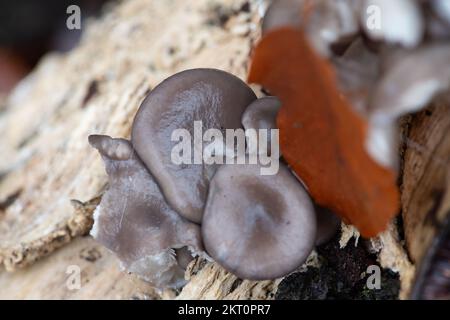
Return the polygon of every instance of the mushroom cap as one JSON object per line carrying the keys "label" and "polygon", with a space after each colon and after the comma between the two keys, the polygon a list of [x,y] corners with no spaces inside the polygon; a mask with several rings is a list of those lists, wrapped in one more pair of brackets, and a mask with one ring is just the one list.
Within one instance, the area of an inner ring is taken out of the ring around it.
{"label": "mushroom cap", "polygon": [[281,101],[277,98],[273,96],[266,96],[258,99],[252,102],[247,108],[243,114],[242,119],[242,123],[245,129],[253,128],[254,129],[277,129],[276,118],[278,111],[281,106]]}
{"label": "mushroom cap", "polygon": [[345,48],[348,44],[359,32],[359,27],[356,13],[360,8],[358,1],[346,0],[335,1],[323,0],[310,1],[313,10],[308,12],[307,19],[308,25],[305,27],[309,34],[310,41],[315,49],[324,56],[330,56],[331,52],[330,48],[332,45],[336,47],[340,46]]}
{"label": "mushroom cap", "polygon": [[391,119],[395,119],[402,115],[420,110],[423,107],[438,93],[447,89],[450,85],[450,45],[446,44],[436,44],[424,47],[409,53],[405,53],[401,60],[397,60],[397,63],[387,70],[382,76],[374,90],[370,104],[371,117],[375,119],[379,123]]}
{"label": "mushroom cap", "polygon": [[360,114],[367,115],[368,109],[369,97],[379,77],[381,67],[380,60],[378,55],[370,51],[368,47],[366,46],[362,37],[358,37],[352,42],[342,55],[333,59],[333,61],[338,79],[338,84],[347,97],[351,102],[351,106]]}
{"label": "mushroom cap", "polygon": [[88,138],[89,144],[96,149],[105,157],[112,160],[126,160],[130,159],[134,152],[133,148],[128,140],[120,138],[112,138],[108,136],[102,135],[90,135]]}
{"label": "mushroom cap", "polygon": [[271,96],[260,98],[252,102],[247,108],[244,113],[242,117],[242,123],[245,129],[254,129],[256,130],[263,129],[267,129],[267,137],[265,142],[259,141],[259,134],[257,130],[257,137],[258,145],[261,148],[260,142],[261,143],[267,144],[267,149],[265,153],[270,154],[272,141],[271,140],[271,129],[277,129],[276,121],[276,117],[280,107],[281,107],[281,102],[278,98]]}
{"label": "mushroom cap", "polygon": [[360,7],[351,0],[342,0],[338,1],[320,0],[311,1],[307,0],[274,0],[268,8],[264,17],[262,25],[262,33],[264,34],[277,28],[289,26],[295,28],[304,28],[313,47],[321,54],[325,56],[330,56],[330,45],[348,42],[358,31],[358,21],[354,12]]}
{"label": "mushroom cap", "polygon": [[[114,139],[107,136],[95,135],[89,137],[90,144],[100,152],[104,161],[109,182],[109,186],[94,214],[94,224],[91,234],[95,239],[116,254],[125,268],[129,271],[137,274],[157,287],[176,287],[184,283],[183,268],[178,265],[174,248],[190,247],[191,251],[199,253],[203,250],[202,246],[199,226],[186,220],[180,216],[168,205],[151,175],[133,150],[130,142],[123,139]],[[114,150],[131,150],[129,156],[122,160],[110,157]]]}
{"label": "mushroom cap", "polygon": [[366,143],[366,149],[373,159],[381,165],[395,170],[399,168],[398,149],[400,137],[397,120],[402,115],[418,111],[431,102],[434,97],[450,88],[450,45],[446,44],[427,45],[411,52],[405,51],[390,51],[384,59],[388,61],[380,79],[373,89],[369,102],[369,125]]}
{"label": "mushroom cap", "polygon": [[288,26],[299,28],[301,27],[301,17],[304,4],[305,0],[273,0],[267,9],[262,22],[262,33],[264,34],[268,32],[277,28]]}
{"label": "mushroom cap", "polygon": [[304,262],[313,249],[316,233],[316,219],[312,202],[304,189],[301,185],[285,166],[280,166],[278,173],[272,176],[266,176],[260,175],[260,167],[256,165],[223,165],[217,171],[211,183],[208,199],[202,224],[202,234],[206,250],[211,257],[226,269],[240,278],[254,280],[274,279],[285,275],[293,271]]}
{"label": "mushroom cap", "polygon": [[[142,103],[134,120],[131,140],[134,148],[142,160],[158,182],[169,204],[181,215],[191,221],[200,224],[207,195],[209,182],[218,165],[196,164],[188,164],[178,165],[173,163],[171,159],[172,148],[180,142],[172,141],[171,136],[175,129],[186,129],[194,138],[194,121],[202,121],[203,131],[210,128],[219,129],[234,129],[241,128],[241,117],[246,108],[256,97],[252,90],[240,79],[223,71],[212,69],[193,69],[178,73],[165,80],[152,90]],[[195,145],[191,155],[194,156]]]}

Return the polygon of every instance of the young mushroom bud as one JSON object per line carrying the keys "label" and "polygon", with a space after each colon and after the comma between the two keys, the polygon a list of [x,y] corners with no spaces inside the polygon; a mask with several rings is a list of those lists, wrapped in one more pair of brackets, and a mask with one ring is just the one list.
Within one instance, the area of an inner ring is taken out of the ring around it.
{"label": "young mushroom bud", "polygon": [[91,146],[98,150],[103,157],[112,160],[126,160],[130,159],[134,152],[133,148],[128,140],[120,138],[111,138],[107,136],[101,135],[89,135],[88,139]]}
{"label": "young mushroom bud", "polygon": [[316,234],[316,219],[312,202],[305,190],[285,166],[280,166],[278,173],[272,176],[260,175],[260,165],[224,165],[218,169],[210,185],[209,193],[202,224],[202,234],[206,250],[211,257],[226,269],[240,278],[255,280],[274,279],[285,275],[293,271],[304,262],[312,250],[314,245]]}
{"label": "young mushroom bud", "polygon": [[[250,150],[250,152],[260,153],[261,152],[270,155],[272,143],[278,143],[278,134],[276,134],[271,130],[277,129],[276,120],[277,114],[281,106],[281,102],[278,98],[271,96],[267,97],[263,97],[256,100],[249,105],[242,116],[242,124],[246,130],[251,129],[256,129],[257,138],[259,149],[258,151],[254,150]],[[262,152],[261,147],[266,147],[268,148]],[[276,139],[272,142],[272,136]],[[279,150],[278,145],[276,150]]]}
{"label": "young mushroom bud", "polygon": [[115,253],[125,269],[136,274],[157,287],[178,287],[184,284],[184,269],[187,259],[187,252],[196,255],[202,253],[202,246],[199,226],[188,221],[181,217],[169,207],[154,180],[134,151],[129,141],[100,135],[91,135],[88,142],[101,153],[109,180],[109,186],[94,214],[94,224],[91,234],[96,240]]}
{"label": "young mushroom bud", "polygon": [[[234,129],[241,128],[241,116],[245,109],[256,97],[252,90],[240,79],[228,73],[213,69],[194,69],[178,73],[168,78],[152,90],[142,103],[134,120],[132,131],[132,143],[135,150],[157,181],[169,204],[181,215],[191,221],[197,223],[201,222],[207,195],[209,182],[218,166],[214,164],[210,165],[203,163],[202,159],[204,146],[200,148],[195,140],[192,154],[182,156],[188,160],[181,163],[174,163],[172,153],[176,144],[185,143],[186,136],[195,138],[197,131],[212,129]],[[199,123],[199,127],[195,127],[195,122]],[[186,142],[191,145],[190,139]]]}

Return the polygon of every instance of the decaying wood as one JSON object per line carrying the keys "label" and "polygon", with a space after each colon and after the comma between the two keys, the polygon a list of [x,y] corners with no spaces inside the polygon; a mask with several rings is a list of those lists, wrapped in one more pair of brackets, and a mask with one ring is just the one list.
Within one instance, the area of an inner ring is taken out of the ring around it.
{"label": "decaying wood", "polygon": [[270,299],[274,297],[278,285],[281,279],[273,281],[255,281],[241,280],[226,271],[215,263],[209,263],[203,260],[198,260],[190,265],[186,273],[189,281],[177,298],[181,300],[186,299]]}
{"label": "decaying wood", "polygon": [[[0,272],[0,280],[1,286],[0,299],[133,299],[158,299],[161,295],[155,289],[137,278],[122,271],[116,258],[104,248],[89,237],[75,238],[62,249],[56,251],[46,258],[38,261],[30,267],[10,272]],[[75,275],[76,270],[71,267],[80,268],[80,288],[68,285],[71,281],[70,275]]]}
{"label": "decaying wood", "polygon": [[402,186],[402,206],[406,243],[411,259],[415,262],[420,262],[427,251],[433,239],[441,229],[443,224],[450,215],[450,114],[449,92],[443,96],[438,98],[425,110],[414,115],[409,131],[405,140],[407,146],[404,157],[404,164]]}
{"label": "decaying wood", "polygon": [[[91,223],[91,213],[106,184],[106,176],[99,155],[88,146],[87,136],[93,132],[118,137],[129,137],[131,124],[138,106],[148,91],[169,75],[185,69],[200,67],[209,67],[223,69],[245,79],[252,46],[259,37],[260,20],[267,4],[266,0],[233,0],[165,1],[133,0],[120,3],[108,9],[100,19],[86,23],[82,40],[77,48],[66,54],[49,54],[43,58],[34,72],[24,80],[0,106],[0,235],[0,298],[14,298],[151,299],[176,297],[173,291],[160,292],[133,276],[121,271],[117,259],[87,236]],[[179,299],[221,299],[273,299],[280,280],[259,282],[241,281],[212,262],[197,260],[189,266],[186,276],[190,281],[178,295]],[[430,190],[436,180],[441,192],[445,190],[441,166],[414,150],[407,147],[403,183],[403,210],[408,234],[417,220],[412,220],[413,212],[424,212],[421,208],[432,209],[435,196],[428,198],[434,191]],[[374,240],[381,264],[399,273],[406,293],[414,271],[394,225],[387,232]],[[429,146],[437,159],[448,157],[448,143],[443,143],[443,122],[436,126],[427,115],[423,120],[436,129],[426,130],[419,125],[411,125],[409,139]],[[78,290],[68,290],[66,269],[73,264],[81,269],[82,287]],[[413,191],[420,176],[425,191]],[[414,253],[418,245],[409,237],[408,246]],[[354,235],[348,227],[343,236],[349,238]],[[438,218],[445,205],[435,210]],[[436,170],[436,175],[429,175],[430,170]],[[422,201],[429,202],[423,208]]]}
{"label": "decaying wood", "polygon": [[43,236],[25,243],[20,243],[14,246],[7,248],[3,248],[1,252],[1,259],[7,271],[15,271],[16,269],[25,267],[31,264],[68,243],[73,239],[87,234],[93,225],[93,212],[100,201],[101,197],[97,197],[85,203],[76,200],[72,200],[72,204],[74,208],[73,214],[58,226],[58,225],[49,233]]}

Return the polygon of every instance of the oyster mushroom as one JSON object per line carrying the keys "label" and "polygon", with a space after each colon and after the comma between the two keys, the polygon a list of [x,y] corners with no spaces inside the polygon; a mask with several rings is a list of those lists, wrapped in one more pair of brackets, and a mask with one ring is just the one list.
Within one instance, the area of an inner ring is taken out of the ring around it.
{"label": "oyster mushroom", "polygon": [[207,195],[209,182],[217,168],[215,164],[205,164],[194,155],[196,150],[201,156],[203,149],[198,150],[198,143],[194,142],[194,152],[191,163],[181,165],[173,163],[171,156],[172,149],[178,143],[172,140],[172,134],[176,129],[188,132],[191,136],[195,136],[194,127],[194,121],[201,121],[202,129],[234,129],[241,128],[241,117],[246,108],[256,97],[252,90],[240,79],[228,73],[213,69],[192,69],[175,74],[164,81],[152,90],[142,103],[134,120],[131,139],[133,146],[140,157],[157,181],[169,204],[181,215],[191,221],[200,224]]}
{"label": "oyster mushroom", "polygon": [[396,118],[402,115],[420,110],[424,106],[429,103],[436,94],[447,89],[450,85],[450,45],[446,44],[429,45],[414,52],[405,53],[401,61],[385,72],[381,78],[373,93],[370,105],[370,112],[380,120],[386,118]]}
{"label": "oyster mushroom", "polygon": [[94,214],[95,221],[91,234],[96,240],[115,253],[120,260],[123,267],[128,271],[136,274],[157,287],[178,287],[184,284],[184,268],[188,259],[186,249],[192,255],[199,255],[202,251],[202,247],[199,226],[184,219],[169,207],[161,193],[158,186],[133,149],[130,142],[124,139],[114,139],[110,137],[101,135],[91,135],[88,142],[101,153],[109,179],[109,186]]}
{"label": "oyster mushroom", "polygon": [[352,107],[360,114],[366,114],[368,107],[368,98],[378,79],[381,67],[379,56],[369,50],[360,36],[353,41],[341,56],[331,59],[335,67],[339,85],[341,90],[345,93],[352,103]]}
{"label": "oyster mushroom", "polygon": [[302,21],[301,17],[303,14],[303,9],[305,2],[304,0],[274,0],[267,9],[262,22],[262,29],[263,35],[269,31],[282,27],[289,26],[300,28],[302,25],[301,21]]}
{"label": "oyster mushroom", "polygon": [[226,269],[241,278],[254,280],[273,279],[283,276],[293,271],[304,262],[313,249],[316,233],[316,219],[312,202],[304,189],[301,185],[285,166],[280,166],[278,173],[272,176],[260,175],[260,165],[224,165],[218,169],[210,185],[210,189],[202,223],[202,232],[205,248],[209,255]]}
{"label": "oyster mushroom", "polygon": [[402,45],[409,48],[416,47],[422,39],[424,34],[424,19],[418,1],[410,0],[365,0],[364,5],[361,11],[361,24],[367,35],[373,40],[383,41]]}
{"label": "oyster mushroom", "polygon": [[[273,142],[277,144],[276,150],[279,150],[278,143],[278,139],[276,141],[272,141],[273,132],[270,130],[277,129],[276,118],[278,111],[281,106],[281,102],[278,98],[271,96],[263,97],[256,100],[249,105],[242,116],[242,124],[246,130],[255,128],[257,136],[256,140],[259,148],[258,150],[251,150],[248,152],[268,154],[267,155],[271,154],[272,146]],[[261,129],[266,130],[267,134],[265,135]],[[278,134],[273,137],[278,138]],[[262,134],[262,139],[261,141],[260,135]],[[267,149],[260,149],[267,147]]]}
{"label": "oyster mushroom", "polygon": [[277,98],[272,96],[266,96],[268,97],[263,97],[256,100],[249,105],[245,111],[242,117],[242,123],[245,129],[276,129],[276,116],[281,105],[281,101]]}
{"label": "oyster mushroom", "polygon": [[324,56],[331,56],[331,47],[336,48],[340,51],[347,46],[358,33],[359,29],[357,14],[358,4],[351,0],[336,0],[332,1],[326,0],[319,0],[317,1],[310,1],[310,9],[306,18],[307,23],[305,27],[309,35],[310,40],[315,49]]}
{"label": "oyster mushroom", "polygon": [[296,28],[304,28],[312,44],[318,52],[325,56],[331,55],[330,47],[333,45],[342,45],[342,43],[346,43],[356,35],[359,29],[356,12],[357,6],[350,0],[317,0],[313,1],[305,0],[275,0],[269,7],[266,12],[262,25],[262,30],[263,34],[271,30],[282,27],[288,26]]}
{"label": "oyster mushroom", "polygon": [[395,59],[396,64],[390,63],[372,93],[369,104],[369,122],[368,137],[366,141],[366,148],[369,153],[379,164],[394,169],[398,169],[398,157],[399,133],[397,119],[404,114],[415,112],[427,105],[438,94],[450,88],[450,67],[448,63],[450,59],[450,45],[441,45],[431,45],[412,52],[403,52],[403,59]]}

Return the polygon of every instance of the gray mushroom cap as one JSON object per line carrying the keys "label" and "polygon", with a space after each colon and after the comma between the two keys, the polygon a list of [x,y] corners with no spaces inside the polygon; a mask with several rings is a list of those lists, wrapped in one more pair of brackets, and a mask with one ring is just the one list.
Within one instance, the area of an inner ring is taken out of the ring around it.
{"label": "gray mushroom cap", "polygon": [[268,8],[264,17],[262,25],[262,30],[263,34],[275,29],[288,26],[296,28],[302,27],[306,32],[310,41],[315,49],[324,56],[330,56],[330,45],[334,44],[338,44],[343,41],[346,42],[355,35],[356,35],[359,29],[357,16],[354,12],[360,7],[351,0],[317,0],[313,1],[305,0],[274,0]]}
{"label": "gray mushroom cap", "polygon": [[351,102],[351,106],[359,113],[364,115],[367,114],[369,97],[378,79],[381,67],[379,56],[370,51],[363,41],[362,37],[358,37],[351,43],[341,56],[332,58],[332,61],[336,69],[336,73],[338,78],[337,82],[340,88]]}
{"label": "gray mushroom cap", "polygon": [[[259,148],[263,144],[267,146],[267,150],[262,153],[270,154],[272,141],[271,138],[272,136],[271,129],[277,129],[276,118],[281,105],[281,101],[278,98],[271,96],[260,98],[252,102],[245,111],[242,117],[242,124],[246,130],[249,129],[255,129],[256,131],[258,144]],[[260,141],[259,134],[265,133],[262,131],[257,131],[261,129],[267,130],[266,141]],[[258,153],[261,149],[257,150],[259,151],[253,150],[253,152]]]}
{"label": "gray mushroom cap", "polygon": [[128,160],[133,156],[134,152],[133,148],[131,144],[128,140],[120,138],[112,138],[108,136],[102,135],[90,135],[88,138],[89,144],[100,152],[104,159],[115,160]]}
{"label": "gray mushroom cap", "polygon": [[262,29],[263,35],[269,31],[282,27],[288,26],[300,28],[302,24],[301,23],[301,18],[304,0],[274,0],[267,9],[262,22]]}
{"label": "gray mushroom cap", "polygon": [[280,166],[278,173],[272,176],[266,176],[260,175],[260,167],[256,165],[223,165],[216,173],[211,183],[208,199],[202,224],[202,234],[206,250],[211,257],[226,269],[241,278],[254,280],[273,279],[283,276],[293,271],[304,262],[313,249],[316,233],[316,219],[312,202],[304,189],[301,185],[285,166]]}
{"label": "gray mushroom cap", "polygon": [[242,123],[245,129],[251,128],[256,129],[277,129],[276,121],[276,117],[281,105],[281,101],[277,98],[273,96],[266,96],[268,97],[263,97],[256,100],[249,105],[245,111],[242,117]]}
{"label": "gray mushroom cap", "polygon": [[368,110],[369,128],[366,143],[366,150],[379,164],[392,169],[397,170],[399,166],[398,152],[400,136],[397,121],[400,116],[420,110],[432,101],[434,97],[450,88],[450,45],[446,44],[427,45],[414,51],[395,50],[387,52],[385,58],[385,67],[379,80],[372,90],[369,100]]}
{"label": "gray mushroom cap", "polygon": [[[91,234],[96,240],[115,253],[125,269],[136,274],[157,287],[178,287],[184,283],[184,263],[180,266],[175,249],[188,248],[191,253],[199,254],[203,251],[199,226],[186,220],[178,215],[166,202],[153,178],[133,150],[130,141],[99,135],[90,135],[89,143],[101,153],[109,179],[109,186],[94,214],[94,224]],[[182,259],[186,262],[186,252],[182,252]]]}
{"label": "gray mushroom cap", "polygon": [[194,69],[178,73],[168,78],[152,90],[142,103],[134,120],[131,140],[134,148],[157,181],[168,202],[179,214],[193,222],[200,223],[207,195],[209,182],[218,165],[196,164],[174,164],[171,159],[172,148],[180,141],[172,141],[171,136],[175,129],[185,129],[194,137],[194,121],[202,121],[204,131],[210,128],[219,129],[234,129],[241,128],[241,116],[245,109],[256,97],[252,90],[240,79],[228,73],[213,69]]}
{"label": "gray mushroom cap", "polygon": [[375,87],[370,107],[371,108],[372,118],[376,117],[376,121],[385,121],[385,117],[395,118],[408,113],[417,111],[430,102],[433,97],[438,93],[447,89],[450,85],[450,45],[446,44],[438,44],[424,47],[415,51],[404,54],[403,58],[388,70],[382,76],[377,86]]}

